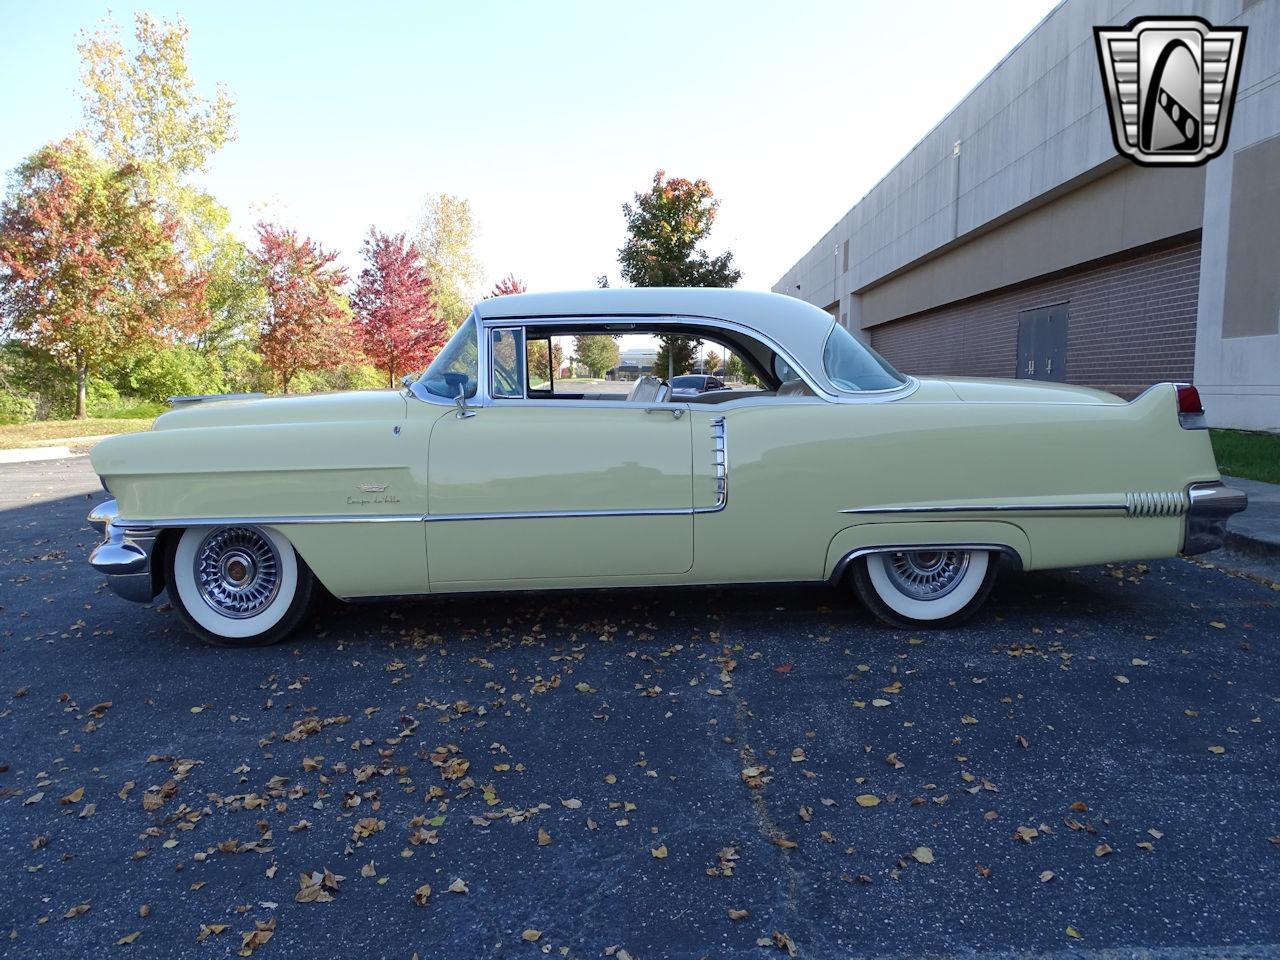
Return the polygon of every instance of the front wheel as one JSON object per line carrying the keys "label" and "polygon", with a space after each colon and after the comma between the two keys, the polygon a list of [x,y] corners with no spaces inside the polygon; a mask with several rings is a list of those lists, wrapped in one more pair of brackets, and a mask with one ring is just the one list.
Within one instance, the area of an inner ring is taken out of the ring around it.
{"label": "front wheel", "polygon": [[996,559],[992,551],[934,549],[930,550],[877,552],[856,559],[853,569],[853,584],[862,602],[877,618],[889,625],[908,629],[945,627],[959,624],[971,617],[987,598],[995,579]]}
{"label": "front wheel", "polygon": [[286,538],[274,531],[257,526],[241,525],[216,527],[194,527],[184,530],[168,557],[168,595],[187,627],[207,642],[219,646],[263,646],[281,641],[301,623],[311,606],[315,591],[314,576]]}

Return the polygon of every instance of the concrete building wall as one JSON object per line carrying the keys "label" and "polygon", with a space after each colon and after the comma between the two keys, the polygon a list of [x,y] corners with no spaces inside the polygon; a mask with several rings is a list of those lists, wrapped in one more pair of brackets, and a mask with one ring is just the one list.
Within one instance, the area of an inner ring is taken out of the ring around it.
{"label": "concrete building wall", "polygon": [[[829,309],[859,336],[910,357],[899,361],[908,372],[960,363],[911,346],[932,321],[968,316],[969,343],[1003,344],[1001,360],[942,338],[933,350],[957,348],[974,366],[948,372],[979,373],[998,367],[1011,376],[1016,353],[1009,345],[1003,318],[982,312],[982,304],[1006,310],[1005,292],[1059,281],[1064,270],[1088,274],[1125,259],[1142,260],[1153,246],[1184,246],[1191,232],[1201,233],[1193,366],[1213,423],[1280,429],[1280,308],[1280,263],[1273,254],[1280,246],[1280,217],[1269,214],[1272,203],[1280,210],[1280,182],[1267,145],[1236,160],[1234,154],[1280,134],[1280,0],[1174,0],[1065,0],[772,287]],[[1092,30],[1095,25],[1124,24],[1141,15],[1198,15],[1217,25],[1249,26],[1228,154],[1192,171],[1140,168],[1115,155]],[[1121,323],[1072,326],[1071,352],[1084,357],[1076,328],[1099,337],[1090,383],[1112,382],[1128,394],[1143,375],[1156,380],[1188,375],[1184,340],[1169,364],[1127,369],[1128,353],[1142,336],[1142,316],[1130,312]],[[1184,262],[1159,261],[1170,274],[1147,282],[1149,290],[1182,289],[1188,273]],[[1236,200],[1235,250],[1250,254],[1231,258],[1233,168],[1244,199]],[[1091,367],[1070,363],[1072,381]],[[1110,374],[1096,370],[1109,357],[1115,368]],[[1151,337],[1166,333],[1154,318]],[[986,321],[994,326],[989,334],[975,329]],[[1250,242],[1261,231],[1263,247]]]}
{"label": "concrete building wall", "polygon": [[[1247,263],[1230,260],[1235,173],[1249,167],[1252,148],[1280,135],[1280,0],[1247,3],[1237,22],[1249,27],[1229,145],[1229,153],[1207,164],[1196,359],[1196,382],[1204,398],[1211,422],[1248,428],[1280,431],[1280,313],[1271,311],[1280,290],[1280,223],[1250,220],[1257,237],[1246,235],[1247,224],[1236,223],[1237,242],[1256,243],[1262,256]],[[1242,201],[1258,200],[1256,180],[1241,189]],[[1228,300],[1228,288],[1253,288],[1249,297]],[[1252,315],[1225,317],[1228,303],[1236,310],[1258,311]],[[1276,154],[1265,147],[1257,156],[1272,157]]]}

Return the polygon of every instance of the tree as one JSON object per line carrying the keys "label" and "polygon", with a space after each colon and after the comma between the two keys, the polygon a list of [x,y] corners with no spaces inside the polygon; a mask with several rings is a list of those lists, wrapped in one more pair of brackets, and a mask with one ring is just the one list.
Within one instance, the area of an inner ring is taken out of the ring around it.
{"label": "tree", "polygon": [[[618,254],[622,277],[633,285],[643,287],[732,287],[740,280],[741,272],[732,266],[732,253],[727,251],[714,258],[698,247],[711,232],[719,205],[707,180],[667,179],[664,170],[657,170],[649,191],[635,194],[634,203],[622,205],[629,236]],[[660,345],[654,371],[660,377],[679,375],[692,369],[696,341],[672,335],[658,337]]]}
{"label": "tree", "polygon": [[699,341],[685,337],[673,336],[659,336],[659,346],[654,363],[654,375],[663,379],[689,373],[693,370],[696,349]]}
{"label": "tree", "polygon": [[231,341],[243,339],[261,320],[265,295],[245,246],[230,233],[230,213],[191,180],[206,171],[210,158],[234,137],[231,97],[219,86],[211,99],[199,94],[189,68],[187,53],[189,31],[181,19],[166,23],[144,13],[135,15],[134,50],[127,52],[117,25],[108,18],[95,33],[82,33],[78,49],[81,57],[82,103],[86,123],[94,143],[111,164],[136,168],[135,186],[142,198],[155,202],[160,214],[177,222],[176,245],[191,269],[208,277],[208,308],[213,321],[197,345],[205,353],[224,353]]}
{"label": "tree", "polygon": [[726,380],[736,383],[741,383],[749,385],[759,385],[759,379],[737,354],[730,354],[726,364]]}
{"label": "tree", "polygon": [[210,156],[233,138],[232,100],[220,86],[211,101],[198,94],[187,64],[188,29],[180,19],[171,23],[157,20],[145,12],[135,15],[136,50],[132,57],[127,54],[115,23],[108,19],[95,34],[82,34],[80,45],[83,110],[92,136],[111,164],[136,164],[139,184],[148,199],[156,200],[167,214],[179,220],[187,242],[208,234],[201,219],[219,219],[211,198],[189,184],[186,178],[205,171]]}
{"label": "tree", "polygon": [[732,266],[732,253],[727,251],[713,258],[699,247],[712,230],[719,204],[706,180],[668,179],[663,170],[655,172],[650,190],[635,195],[634,202],[622,205],[629,237],[618,252],[622,278],[635,286],[648,287],[735,286],[742,273]]}
{"label": "tree", "polygon": [[0,311],[8,331],[44,350],[76,375],[76,418],[85,418],[88,375],[105,358],[125,349],[193,333],[208,321],[203,304],[205,280],[188,272],[174,250],[175,222],[157,217],[152,201],[139,199],[136,167],[113,168],[94,157],[84,140],[73,138],[42,148],[15,171],[0,217]]}
{"label": "tree", "polygon": [[620,358],[619,346],[616,338],[608,335],[582,335],[574,338],[574,354],[578,362],[588,367],[593,377],[602,377],[610,370],[618,366]]}
{"label": "tree", "polygon": [[260,223],[257,227],[259,247],[256,257],[265,277],[267,309],[257,342],[264,362],[279,377],[283,391],[288,394],[291,381],[299,373],[335,367],[342,363],[350,349],[350,324],[348,308],[340,289],[347,279],[345,271],[333,264],[338,254],[325,250],[315,241],[275,225]]}
{"label": "tree", "polygon": [[497,282],[486,299],[502,296],[522,293],[527,292],[527,286],[524,281],[517,278],[512,274],[509,274]]}
{"label": "tree", "polygon": [[709,374],[713,374],[722,367],[723,360],[719,353],[713,350],[706,353],[704,364],[705,371]]}
{"label": "tree", "polygon": [[440,314],[451,333],[463,322],[470,312],[472,296],[483,275],[482,267],[472,248],[476,233],[469,202],[453,194],[430,195],[425,203],[417,241],[433,286]]}
{"label": "tree", "polygon": [[362,269],[352,301],[356,330],[366,355],[381,370],[386,372],[389,385],[395,387],[401,374],[423,369],[444,345],[446,333],[443,321],[438,317],[429,279],[417,247],[407,242],[404,235],[388,236],[372,228],[362,248],[367,265]]}

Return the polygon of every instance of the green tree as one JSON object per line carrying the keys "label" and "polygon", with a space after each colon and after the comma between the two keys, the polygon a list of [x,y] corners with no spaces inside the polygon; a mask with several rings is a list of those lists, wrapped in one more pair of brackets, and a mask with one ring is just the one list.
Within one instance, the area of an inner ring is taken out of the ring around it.
{"label": "green tree", "polygon": [[712,349],[705,355],[704,362],[705,371],[709,374],[713,374],[722,367],[723,360],[719,353]]}
{"label": "green tree", "polygon": [[726,365],[726,379],[731,382],[752,385],[759,385],[759,380],[741,358],[736,354],[730,353]]}
{"label": "green tree", "polygon": [[[732,287],[739,281],[742,272],[733,266],[733,254],[728,251],[714,257],[699,247],[711,232],[720,205],[707,181],[667,178],[663,170],[658,170],[648,191],[635,194],[634,202],[622,205],[629,237],[617,253],[623,279],[638,287]],[[657,376],[679,375],[691,370],[697,342],[682,336],[659,336],[660,347],[654,369]]]}
{"label": "green tree", "polygon": [[574,337],[574,354],[577,361],[589,369],[593,377],[603,377],[607,371],[618,366],[620,358],[620,350],[616,337],[608,335],[582,335]]}
{"label": "green tree", "polygon": [[742,272],[733,267],[733,255],[727,251],[713,258],[699,246],[711,232],[719,204],[706,180],[691,181],[680,178],[667,178],[663,170],[655,172],[650,190],[635,194],[634,203],[623,204],[628,236],[618,255],[622,278],[636,287],[732,287],[739,281]]}
{"label": "green tree", "polygon": [[206,171],[211,157],[234,137],[233,101],[221,86],[210,99],[199,93],[189,67],[187,49],[190,32],[181,19],[167,23],[142,12],[135,16],[133,50],[127,50],[117,25],[108,18],[94,33],[82,33],[80,44],[83,113],[93,142],[112,165],[136,169],[135,185],[141,199],[154,202],[161,215],[177,223],[176,246],[192,270],[207,276],[207,305],[212,321],[195,346],[205,352],[224,354],[231,342],[246,339],[265,313],[265,290],[247,249],[229,232],[230,213],[192,180]]}
{"label": "green tree", "polygon": [[692,372],[698,340],[675,336],[660,336],[658,349],[654,363],[654,375],[663,379]]}
{"label": "green tree", "polygon": [[448,331],[452,333],[469,315],[475,291],[483,277],[483,268],[473,250],[476,230],[469,202],[463,198],[448,194],[430,195],[425,202],[416,245],[424,260],[435,296],[439,315],[445,320]]}
{"label": "green tree", "polygon": [[83,139],[74,138],[42,148],[15,171],[0,216],[0,311],[8,331],[46,352],[76,376],[76,418],[85,418],[89,376],[109,355],[191,335],[208,321],[204,306],[204,281],[191,275],[175,252],[173,240],[177,225],[170,219],[157,219],[152,202],[139,198],[136,169],[128,165],[118,170],[96,159]]}

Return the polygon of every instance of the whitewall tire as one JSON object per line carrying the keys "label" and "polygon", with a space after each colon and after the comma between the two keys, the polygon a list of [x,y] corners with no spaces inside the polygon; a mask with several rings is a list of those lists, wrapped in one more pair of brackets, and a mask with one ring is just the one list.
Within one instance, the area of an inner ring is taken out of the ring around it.
{"label": "whitewall tire", "polygon": [[893,627],[922,628],[952,626],[967,620],[985,601],[993,584],[996,570],[996,556],[992,551],[943,549],[873,553],[857,559],[853,568],[853,582],[860,599],[877,618]]}
{"label": "whitewall tire", "polygon": [[278,642],[299,625],[309,610],[315,592],[313,576],[287,539],[274,530],[250,525],[190,527],[183,531],[169,552],[167,574],[168,594],[187,627],[209,643],[225,646],[257,646]]}

